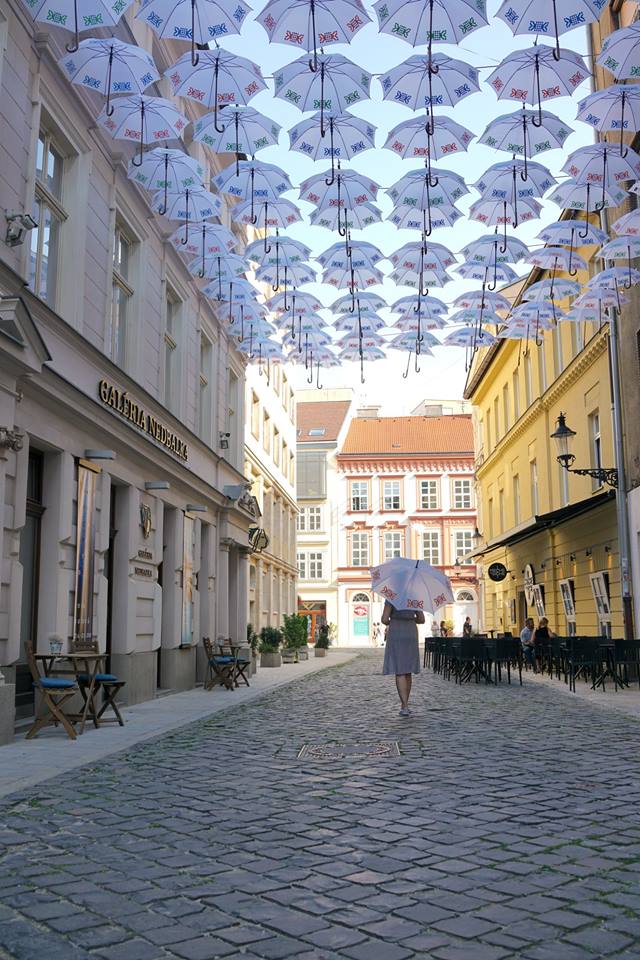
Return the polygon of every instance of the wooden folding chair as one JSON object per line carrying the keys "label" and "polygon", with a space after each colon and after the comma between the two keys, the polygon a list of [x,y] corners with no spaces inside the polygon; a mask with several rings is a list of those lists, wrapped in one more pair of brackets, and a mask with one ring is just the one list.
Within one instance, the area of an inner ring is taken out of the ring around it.
{"label": "wooden folding chair", "polygon": [[26,739],[30,739],[36,736],[41,729],[49,725],[56,725],[61,724],[70,738],[75,740],[77,735],[69,717],[65,715],[62,709],[63,704],[77,693],[79,689],[78,684],[73,680],[61,677],[44,677],[40,675],[32,645],[27,641],[25,648],[34,686],[41,696],[41,702],[38,709],[47,711],[36,715],[36,720],[26,733]]}
{"label": "wooden folding chair", "polygon": [[[94,689],[91,703],[88,711],[91,716],[96,727],[101,723],[117,722],[120,726],[124,726],[124,720],[114,699],[127,682],[120,679],[114,674],[105,672],[96,672],[94,679]],[[81,693],[86,704],[89,693],[91,677],[87,674],[79,674],[77,678]],[[81,652],[99,653],[98,642],[92,640]],[[101,689],[103,696],[103,702],[97,710],[94,698]],[[115,717],[104,718],[104,713],[111,708]]]}
{"label": "wooden folding chair", "polygon": [[205,679],[204,688],[210,690],[217,685],[221,685],[230,690],[235,689],[235,672],[236,666],[235,659],[232,655],[221,654],[217,653],[209,637],[203,637],[203,644],[207,659],[207,675]]}
{"label": "wooden folding chair", "polygon": [[250,686],[249,680],[246,674],[251,665],[251,660],[239,656],[239,652],[240,648],[233,644],[232,640],[230,638],[219,640],[217,645],[220,657],[232,657],[234,664],[234,668],[232,674],[235,687],[239,687],[239,679],[246,685]]}

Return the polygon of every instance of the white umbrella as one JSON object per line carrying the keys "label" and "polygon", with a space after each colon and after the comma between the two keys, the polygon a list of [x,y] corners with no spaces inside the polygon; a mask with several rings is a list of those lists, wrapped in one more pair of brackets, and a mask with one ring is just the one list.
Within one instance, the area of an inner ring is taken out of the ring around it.
{"label": "white umbrella", "polygon": [[420,231],[423,237],[428,237],[437,229],[447,226],[452,226],[463,217],[463,213],[455,207],[444,201],[442,195],[434,191],[431,196],[429,208],[419,209],[410,201],[402,201],[393,208],[387,219],[400,229],[411,229]]}
{"label": "white umbrella", "polygon": [[510,52],[486,80],[500,99],[509,99],[540,106],[538,120],[541,120],[541,105],[551,99],[563,96],[570,96],[584,80],[592,75],[582,57],[572,50],[562,49],[559,56],[554,48],[544,44],[536,44],[531,47]]}
{"label": "white umbrella", "polygon": [[406,106],[415,111],[421,109],[431,110],[435,104],[454,106],[463,99],[480,90],[479,73],[477,69],[465,62],[437,52],[430,57],[418,53],[380,76],[384,99]]}
{"label": "white umbrella", "polygon": [[158,212],[162,211],[170,220],[183,220],[185,229],[184,244],[188,242],[190,225],[218,215],[222,209],[222,202],[219,197],[201,187],[187,188],[183,191],[169,192],[165,195],[161,192],[154,196],[153,204]]}
{"label": "white umbrella", "polygon": [[335,114],[342,113],[352,106],[370,98],[371,75],[341,54],[326,54],[322,51],[317,57],[317,69],[310,70],[308,57],[302,57],[283,67],[274,74],[274,92],[275,96],[295,106],[303,112],[319,109],[319,121],[321,136],[325,136],[324,117],[325,111]]}
{"label": "white umbrella", "polygon": [[570,30],[582,27],[586,24],[599,20],[605,0],[572,0],[571,8],[564,8],[558,0],[504,0],[496,15],[506,23],[514,35],[529,34],[540,36],[555,36],[555,51],[556,59],[560,59],[562,52],[559,45],[559,36]]}
{"label": "white umbrella", "polygon": [[510,301],[501,294],[485,290],[479,290],[461,294],[453,301],[452,306],[464,309],[480,307],[484,304],[494,311],[500,310],[509,311],[511,307]]}
{"label": "white umbrella", "polygon": [[225,0],[147,0],[142,6],[136,17],[150,27],[160,39],[178,39],[189,41],[191,45],[190,58],[193,67],[199,66],[200,54],[196,49],[196,43],[206,46],[210,42],[216,42],[221,37],[240,33],[247,14],[252,9],[241,0],[234,0],[231,4]]}
{"label": "white umbrella", "polygon": [[240,154],[253,155],[262,149],[277,144],[281,127],[270,118],[263,115],[253,108],[234,106],[224,108],[224,113],[213,112],[202,117],[193,124],[193,139],[204,144],[217,153],[236,152],[237,173],[239,169]]}
{"label": "white umbrella", "polygon": [[232,208],[231,215],[232,220],[261,229],[265,230],[265,249],[267,245],[267,237],[266,232],[269,227],[276,228],[286,228],[291,225],[302,220],[302,215],[299,208],[289,200],[280,197],[276,200],[266,201],[256,204],[253,199],[239,203]]}
{"label": "white umbrella", "polygon": [[640,23],[636,20],[628,25],[611,33],[605,38],[595,63],[610,71],[617,80],[636,79],[640,74]]}
{"label": "white umbrella", "polygon": [[390,308],[392,313],[398,313],[402,315],[422,311],[423,316],[438,315],[443,315],[447,313],[448,307],[442,300],[433,296],[428,296],[416,298],[415,294],[403,296],[394,302]]}
{"label": "white umbrella", "polygon": [[431,116],[427,123],[424,117],[418,116],[402,122],[391,129],[383,146],[403,158],[426,158],[434,160],[461,152],[466,152],[475,135],[469,130],[446,116]]}
{"label": "white umbrella", "polygon": [[591,182],[579,183],[572,179],[568,179],[557,186],[547,199],[557,204],[564,209],[571,209],[583,211],[587,220],[591,209],[592,193],[596,191],[602,196],[594,205],[595,212],[604,208],[617,207],[626,199],[625,191],[614,185],[601,188],[593,186]]}
{"label": "white umbrella", "polygon": [[326,110],[324,117],[325,128],[324,133],[319,122],[320,114],[316,113],[310,118],[303,120],[289,131],[291,148],[315,160],[331,158],[331,183],[335,175],[335,160],[350,159],[375,146],[375,136],[376,128],[370,123],[347,113],[334,113]]}
{"label": "white umbrella", "polygon": [[522,293],[522,300],[529,301],[552,301],[556,300],[561,301],[579,294],[581,288],[579,283],[575,281],[562,278],[549,278],[537,282],[526,287]]}
{"label": "white umbrella", "polygon": [[[185,54],[164,72],[171,82],[173,95],[184,96],[200,104],[218,109],[227,105],[245,105],[259,92],[267,88],[259,66],[252,61],[217,47],[215,49],[198,51],[198,63],[194,66],[190,54]],[[223,127],[215,127],[217,133],[223,133]]]}
{"label": "white umbrella", "polygon": [[[356,293],[356,300],[359,311],[363,314],[369,315],[374,314],[388,306],[385,300],[377,294],[365,291]],[[353,300],[351,295],[345,295],[338,298],[331,306],[331,311],[343,314],[349,313],[353,315]]]}
{"label": "white umbrella", "polygon": [[482,144],[520,156],[532,157],[551,149],[561,148],[573,129],[554,114],[547,111],[526,110],[523,105],[522,110],[500,116],[490,121],[479,140]]}
{"label": "white umbrella", "polygon": [[427,3],[422,0],[379,0],[373,5],[378,18],[380,32],[389,34],[405,41],[414,46],[427,42],[428,56],[432,60],[431,42],[458,43],[474,31],[487,24],[486,5],[485,0],[431,0]]}
{"label": "white umbrella", "polygon": [[[79,48],[79,33],[89,29],[115,26],[129,6],[132,0],[54,0],[22,0],[22,5],[29,13],[34,20],[57,26],[74,33],[74,42],[66,47],[67,53],[75,53]],[[72,25],[68,25],[71,20]]]}
{"label": "white umbrella", "polygon": [[586,221],[578,221],[574,219],[567,219],[548,224],[538,233],[537,237],[546,243],[574,247],[577,237],[581,240],[581,245],[600,245],[606,242],[607,236],[606,232]]}
{"label": "white umbrella", "polygon": [[624,131],[638,131],[640,127],[640,85],[615,84],[590,94],[580,102],[577,119],[581,120],[600,131],[615,130],[620,130],[620,154],[625,156],[624,139]]}
{"label": "white umbrella", "polygon": [[202,187],[205,171],[197,159],[180,150],[157,147],[144,154],[142,164],[138,165],[131,161],[129,165],[128,178],[149,190],[164,191],[164,203],[158,212],[162,214],[166,212],[168,191],[174,192]]}
{"label": "white umbrella", "polygon": [[270,42],[290,44],[313,53],[313,60],[309,62],[309,68],[313,73],[317,70],[321,58],[318,54],[318,49],[337,43],[350,43],[354,36],[371,20],[361,0],[269,0],[255,20],[266,30]]}
{"label": "white umbrella", "polygon": [[340,229],[345,236],[352,229],[363,229],[372,224],[382,221],[382,214],[378,207],[371,203],[366,202],[353,209],[341,211],[337,205],[326,209],[317,209],[311,212],[309,219],[312,225],[323,227],[330,230]]}
{"label": "white umbrella", "polygon": [[[489,275],[489,265],[483,265],[473,262],[468,262],[455,267],[455,272],[459,274],[462,278],[469,280],[475,280],[486,283]],[[495,289],[495,284],[500,283],[511,283],[518,279],[516,272],[507,263],[493,264],[493,280],[489,287],[490,290]]]}
{"label": "white umbrella", "polygon": [[77,51],[60,59],[58,64],[72,83],[100,92],[107,97],[106,112],[109,117],[112,113],[111,95],[140,93],[159,77],[155,64],[149,52],[134,44],[125,43],[113,37],[107,39],[91,38],[81,41]]}
{"label": "white umbrella", "polygon": [[98,117],[96,122],[106,129],[114,139],[125,139],[140,144],[140,155],[138,160],[131,160],[132,164],[137,167],[142,165],[144,155],[143,145],[152,142],[157,143],[163,140],[180,139],[188,121],[176,108],[172,102],[164,98],[139,95],[120,97],[111,106],[112,113],[108,114],[105,106]]}
{"label": "white umbrella", "polygon": [[583,257],[571,249],[569,250],[561,246],[546,246],[540,250],[532,251],[524,258],[524,262],[536,267],[546,269],[551,269],[555,275],[558,270],[567,272],[571,276],[576,276],[579,269],[586,270],[587,264]]}
{"label": "white umbrella", "polygon": [[613,223],[612,228],[618,235],[635,236],[640,236],[640,208],[636,208],[618,219]]}
{"label": "white umbrella", "polygon": [[192,236],[184,243],[184,230],[180,227],[172,234],[169,240],[176,249],[185,254],[204,257],[226,251],[231,251],[238,243],[238,239],[224,226],[204,221],[200,224],[192,224]]}
{"label": "white umbrella", "polygon": [[278,199],[282,193],[292,188],[288,175],[278,165],[252,160],[245,160],[234,166],[227,167],[212,180],[218,190],[239,199],[251,201],[251,215],[253,224],[257,224],[257,216],[255,212],[255,201],[262,203],[266,201],[272,202]]}

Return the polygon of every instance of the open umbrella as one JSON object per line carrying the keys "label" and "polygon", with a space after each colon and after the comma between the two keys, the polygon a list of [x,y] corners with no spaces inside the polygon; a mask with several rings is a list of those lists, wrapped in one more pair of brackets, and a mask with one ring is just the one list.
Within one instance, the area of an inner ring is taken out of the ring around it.
{"label": "open umbrella", "polygon": [[66,55],[59,61],[59,65],[72,83],[100,92],[107,97],[105,108],[107,116],[112,115],[111,96],[117,94],[141,94],[144,89],[159,78],[155,64],[149,53],[137,45],[123,42],[114,37],[106,39],[91,38],[81,41],[78,48],[74,53]]}
{"label": "open umbrella", "polygon": [[430,57],[417,53],[380,76],[384,99],[406,106],[415,111],[426,108],[430,110],[435,105],[443,105],[454,106],[468,96],[480,90],[479,73],[477,69],[465,62],[437,52]]}
{"label": "open umbrella", "polygon": [[370,286],[384,282],[384,276],[380,270],[365,265],[358,267],[344,267],[327,268],[323,271],[322,282],[327,283],[338,289],[350,289],[354,294],[357,289],[365,289]]}
{"label": "open umbrella", "polygon": [[454,600],[450,580],[444,573],[423,560],[396,557],[387,561],[371,570],[372,590],[385,598],[398,610],[416,610],[432,613]]}
{"label": "open umbrella", "polygon": [[222,209],[222,202],[218,196],[202,188],[190,188],[180,191],[156,194],[153,201],[154,206],[171,220],[184,220],[185,230],[183,245],[188,242],[190,224],[208,219],[219,214]]}
{"label": "open umbrella", "polygon": [[[334,207],[352,209],[363,203],[375,201],[380,186],[369,178],[352,170],[342,170],[339,164],[334,176],[329,183],[327,176],[328,171],[313,175],[301,183],[299,197],[312,203],[320,209],[328,207]],[[343,231],[339,230],[341,236],[346,235]]]}
{"label": "open umbrella", "polygon": [[213,112],[202,117],[193,124],[193,139],[204,144],[217,153],[236,152],[236,171],[239,172],[239,162],[241,154],[252,156],[260,150],[277,143],[281,127],[270,118],[263,115],[253,108],[234,105],[224,109],[224,113]]}
{"label": "open umbrella", "polygon": [[498,310],[508,311],[512,308],[509,300],[501,294],[485,290],[479,290],[459,295],[453,302],[452,306],[462,309],[466,309],[485,305],[494,312]]}
{"label": "open umbrella", "polygon": [[227,284],[244,277],[247,268],[243,258],[229,253],[207,256],[204,260],[199,256],[195,258],[188,264],[188,268],[192,274],[218,283],[218,291],[216,299],[223,300],[223,284]]}
{"label": "open umbrella", "polygon": [[203,220],[201,223],[192,223],[191,235],[184,244],[184,232],[182,227],[178,228],[169,238],[169,242],[180,252],[187,255],[204,257],[217,254],[225,251],[230,252],[238,243],[238,239],[226,227]]}
{"label": "open umbrella", "polygon": [[559,43],[559,36],[572,29],[582,27],[586,24],[599,20],[605,0],[573,0],[570,9],[565,9],[555,0],[504,0],[495,15],[506,23],[514,35],[529,34],[548,36],[555,36],[555,58],[559,60],[562,53]]}
{"label": "open umbrella", "polygon": [[136,18],[149,25],[160,39],[179,39],[189,41],[191,45],[190,58],[193,67],[199,66],[200,55],[196,49],[196,44],[205,45],[222,37],[240,33],[247,14],[252,9],[241,0],[235,0],[231,3],[226,0],[148,0],[141,6]]}
{"label": "open umbrella", "polygon": [[267,249],[269,238],[267,234],[268,228],[285,228],[303,219],[299,208],[289,200],[280,197],[276,200],[257,203],[252,199],[235,205],[230,213],[233,220],[265,231],[264,242],[265,251]]}
{"label": "open umbrella", "polygon": [[511,198],[513,202],[528,198],[541,198],[557,182],[548,169],[544,165],[534,162],[529,162],[526,156],[522,160],[516,157],[510,160],[497,162],[490,166],[473,186],[486,198]]}
{"label": "open umbrella", "polygon": [[590,125],[598,131],[620,130],[619,150],[621,155],[625,157],[624,136],[625,131],[638,131],[640,127],[640,85],[614,84],[591,94],[579,102],[577,118]]}
{"label": "open umbrella", "polygon": [[563,49],[559,51],[545,44],[536,44],[532,47],[511,51],[487,79],[487,83],[491,86],[499,99],[510,99],[539,106],[538,119],[533,118],[533,126],[539,126],[542,118],[541,105],[551,99],[562,96],[570,96],[581,83],[589,77],[591,73],[582,57],[572,50]]}
{"label": "open umbrella", "polygon": [[67,53],[75,53],[79,48],[79,32],[98,27],[111,27],[118,23],[130,4],[132,0],[54,0],[22,0],[22,5],[36,21],[55,25],[74,33],[74,42],[66,47]]}
{"label": "open umbrella", "polygon": [[564,246],[546,246],[540,250],[530,251],[523,261],[535,267],[552,270],[552,280],[558,271],[566,272],[570,276],[576,276],[579,269],[587,270],[586,260],[572,249],[567,250]]}
{"label": "open umbrella", "polygon": [[589,223],[588,221],[584,222],[573,219],[564,219],[547,225],[538,233],[537,237],[546,243],[574,247],[579,236],[581,245],[600,245],[606,242],[607,234],[602,230]]}
{"label": "open umbrella", "polygon": [[255,210],[256,203],[272,202],[278,199],[282,193],[292,188],[288,175],[278,165],[251,160],[245,160],[236,165],[228,166],[212,180],[215,186],[222,192],[242,200],[249,200],[251,204],[251,223],[256,224],[258,220]]}
{"label": "open umbrella", "polygon": [[603,41],[596,63],[610,71],[617,80],[636,79],[640,74],[640,23],[636,20],[628,25],[609,34]]}
{"label": "open umbrella", "polygon": [[537,200],[528,198],[520,200],[517,208],[510,200],[494,198],[489,200],[482,197],[471,205],[468,215],[470,219],[475,220],[488,226],[504,226],[504,234],[503,247],[507,241],[507,226],[516,227],[521,224],[540,217],[542,206]]}
{"label": "open umbrella", "polygon": [[341,54],[326,54],[322,51],[317,57],[317,69],[310,72],[308,57],[302,57],[283,67],[274,74],[274,92],[275,96],[295,106],[303,112],[319,109],[319,121],[321,137],[325,135],[324,117],[325,111],[336,115],[342,113],[352,106],[370,98],[371,75]]}
{"label": "open umbrella", "polygon": [[299,263],[297,264],[285,265],[281,276],[279,264],[271,265],[265,265],[258,268],[255,275],[258,281],[268,283],[272,285],[274,292],[280,286],[290,285],[296,287],[311,282],[315,282],[317,278],[314,269],[308,264]]}
{"label": "open umbrella", "polygon": [[[310,256],[311,250],[304,244],[287,236],[280,236],[277,232],[276,235],[269,238],[269,245],[265,251],[263,240],[256,240],[247,246],[245,254],[248,259],[276,270],[276,276],[274,291],[280,286],[280,269],[286,269],[303,264]],[[288,274],[285,272],[283,282],[285,286],[288,281]]]}
{"label": "open umbrella", "polygon": [[474,264],[478,266],[484,266],[487,271],[484,277],[488,277],[488,270],[493,268],[493,279],[488,288],[490,291],[495,289],[498,279],[498,268],[510,263],[515,263],[521,260],[529,251],[528,246],[514,236],[507,235],[504,239],[495,232],[482,236],[466,245],[461,252],[468,264]]}
{"label": "open umbrella", "polygon": [[597,192],[600,198],[594,205],[596,211],[604,208],[617,207],[626,199],[625,191],[614,185],[600,189],[590,182],[584,183],[579,183],[572,179],[568,179],[557,186],[555,190],[547,198],[564,209],[571,209],[583,211],[586,221],[592,209],[592,202],[593,194]]}
{"label": "open umbrella", "polygon": [[361,240],[352,243],[348,251],[345,251],[344,246],[341,242],[335,243],[316,257],[321,266],[325,267],[345,269],[351,265],[355,267],[362,266],[374,267],[385,258],[384,254],[373,244]]}
{"label": "open umbrella", "polygon": [[376,128],[368,122],[346,113],[334,113],[327,110],[324,120],[327,128],[323,131],[318,121],[319,114],[315,114],[310,118],[303,120],[289,132],[291,148],[315,160],[331,158],[331,174],[326,185],[332,185],[335,177],[335,160],[350,159],[375,146],[375,136]]}
{"label": "open umbrella", "polygon": [[412,212],[412,219],[418,220],[417,212],[422,211],[422,230],[424,238],[430,236],[434,228],[433,211],[440,217],[447,219],[447,208],[454,208],[457,201],[469,191],[462,177],[453,171],[442,169],[438,170],[437,178],[433,179],[430,170],[425,167],[411,170],[386,190],[397,208],[408,207]]}
{"label": "open umbrella", "polygon": [[[377,294],[370,291],[366,292],[359,292],[356,296],[357,305],[362,314],[374,314],[388,306],[385,300]],[[349,294],[338,298],[331,306],[331,312],[345,314],[354,312],[352,298]]]}
{"label": "open umbrella", "polygon": [[523,106],[522,110],[500,116],[490,121],[479,139],[479,143],[519,156],[532,157],[551,149],[561,148],[573,129],[552,113],[545,111],[528,110]]}
{"label": "open umbrella", "polygon": [[172,102],[164,98],[139,95],[133,95],[118,98],[110,107],[112,113],[108,114],[106,105],[102,110],[96,122],[106,129],[114,139],[125,139],[140,144],[140,155],[138,160],[132,160],[133,166],[141,166],[144,154],[143,149],[144,145],[152,142],[157,143],[163,140],[180,139],[187,124],[186,118],[177,110]]}
{"label": "open umbrella", "polygon": [[459,274],[463,279],[479,281],[486,284],[491,269],[493,276],[492,283],[487,286],[490,291],[494,289],[497,283],[512,283],[518,279],[518,275],[507,263],[497,264],[494,263],[492,267],[471,261],[461,264],[455,268],[455,272]]}
{"label": "open umbrella", "polygon": [[579,283],[575,281],[562,278],[558,279],[547,278],[525,287],[521,295],[523,301],[547,301],[551,302],[555,300],[560,301],[577,296],[581,288]]}
{"label": "open umbrella", "polygon": [[424,316],[439,315],[443,315],[447,313],[448,309],[447,305],[441,300],[433,296],[425,296],[420,298],[416,298],[415,294],[402,296],[391,305],[390,309],[392,313],[397,313],[402,315],[410,313],[417,313],[421,309]]}
{"label": "open umbrella", "polygon": [[164,190],[164,201],[161,208],[158,212],[162,214],[166,213],[168,193],[201,187],[205,173],[204,169],[198,161],[183,151],[158,147],[147,152],[144,156],[142,164],[138,165],[131,161],[129,165],[128,178],[149,190]]}
{"label": "open umbrella", "polygon": [[290,44],[313,53],[313,59],[308,62],[308,70],[316,72],[321,58],[318,54],[318,49],[337,43],[350,43],[354,36],[371,20],[361,0],[269,0],[256,19],[265,30],[271,42]]}
{"label": "open umbrella", "polygon": [[427,131],[423,117],[413,117],[397,125],[391,129],[383,146],[403,158],[430,158],[434,160],[460,152],[466,152],[475,135],[469,130],[446,116],[430,117],[431,132]]}
{"label": "open umbrella", "polygon": [[412,201],[402,201],[394,207],[386,219],[400,229],[408,229],[420,231],[423,238],[429,237],[433,231],[446,226],[452,226],[463,217],[463,213],[455,207],[445,201],[442,194],[438,194],[437,189],[431,193],[431,203],[428,209],[416,208]]}
{"label": "open umbrella", "polygon": [[487,24],[486,7],[486,0],[403,0],[378,0],[373,6],[378,18],[380,32],[389,34],[403,40],[414,46],[427,42],[429,60],[432,59],[432,42],[458,43],[472,32]]}
{"label": "open umbrella", "polygon": [[628,289],[640,282],[640,270],[629,267],[611,267],[593,275],[587,283],[587,287],[590,289],[605,287],[617,289],[620,288]]}
{"label": "open umbrella", "polygon": [[378,207],[371,203],[363,203],[356,208],[342,211],[336,206],[311,212],[309,220],[312,225],[326,228],[333,231],[339,228],[345,237],[351,229],[363,229],[382,220],[382,214]]}
{"label": "open umbrella", "polygon": [[612,226],[613,231],[620,235],[636,236],[640,236],[640,208],[636,208],[615,221]]}

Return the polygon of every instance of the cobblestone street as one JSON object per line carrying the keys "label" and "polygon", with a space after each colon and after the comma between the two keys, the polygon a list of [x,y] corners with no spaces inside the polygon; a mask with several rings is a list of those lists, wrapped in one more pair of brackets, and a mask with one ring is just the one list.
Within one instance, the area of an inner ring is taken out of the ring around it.
{"label": "cobblestone street", "polygon": [[438,960],[591,960],[595,957],[640,958],[640,767],[637,719],[599,709],[541,684],[458,687],[426,673],[415,680],[412,718],[400,720],[393,679],[380,676],[381,654],[371,654],[294,683],[262,698],[3,800],[1,804],[0,956],[31,960],[78,960],[90,956],[107,960],[304,958],[308,960],[402,960],[413,956]]}

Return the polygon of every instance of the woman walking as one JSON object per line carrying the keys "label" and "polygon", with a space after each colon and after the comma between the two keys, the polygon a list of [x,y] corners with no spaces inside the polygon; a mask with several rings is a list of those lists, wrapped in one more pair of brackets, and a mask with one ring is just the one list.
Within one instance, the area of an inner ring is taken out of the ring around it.
{"label": "woman walking", "polygon": [[388,626],[383,667],[383,675],[395,675],[396,685],[401,704],[399,715],[403,717],[410,717],[408,703],[412,685],[412,674],[420,673],[420,662],[417,624],[425,624],[425,617],[423,611],[405,610],[398,610],[387,599],[381,616],[382,623]]}

